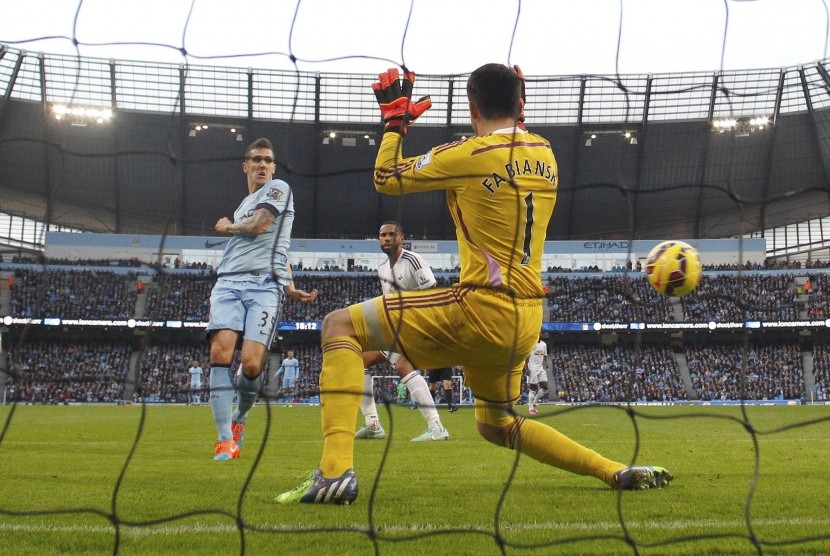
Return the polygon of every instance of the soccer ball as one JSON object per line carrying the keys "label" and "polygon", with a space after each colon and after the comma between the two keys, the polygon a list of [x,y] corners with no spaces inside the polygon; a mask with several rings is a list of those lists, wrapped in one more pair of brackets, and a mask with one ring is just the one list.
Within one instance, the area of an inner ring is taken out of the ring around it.
{"label": "soccer ball", "polygon": [[664,241],[655,246],[648,254],[645,270],[647,279],[650,284],[658,293],[673,296],[683,296],[693,291],[699,283],[702,269],[698,253],[690,244],[680,241]]}

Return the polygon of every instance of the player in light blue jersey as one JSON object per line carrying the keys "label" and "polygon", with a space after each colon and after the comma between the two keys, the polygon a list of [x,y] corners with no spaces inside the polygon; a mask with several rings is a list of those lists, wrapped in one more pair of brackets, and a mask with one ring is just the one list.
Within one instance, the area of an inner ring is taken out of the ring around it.
{"label": "player in light blue jersey", "polygon": [[296,382],[299,380],[299,362],[294,356],[294,350],[288,350],[286,356],[282,361],[282,363],[276,373],[277,380],[281,387],[280,393],[283,397],[288,396],[287,403],[291,403]]}
{"label": "player in light blue jersey", "polygon": [[203,370],[198,361],[193,360],[191,366],[188,370],[190,377],[190,384],[188,402],[197,405],[201,405],[202,380]]}
{"label": "player in light blue jersey", "polygon": [[[317,291],[305,292],[294,287],[288,255],[294,215],[293,195],[290,186],[282,180],[273,179],[276,169],[272,144],[267,138],[256,139],[246,150],[242,168],[247,177],[248,195],[235,211],[233,221],[224,216],[214,225],[217,232],[230,235],[218,268],[218,279],[211,293],[210,320],[206,331],[210,344],[210,402],[218,432],[214,460],[225,461],[239,457],[248,412],[255,402],[260,389],[265,358],[277,327],[278,314],[285,295],[301,303],[310,303],[316,299]],[[238,408],[233,412],[234,385],[230,366],[237,346],[241,349],[241,372],[237,381]]]}

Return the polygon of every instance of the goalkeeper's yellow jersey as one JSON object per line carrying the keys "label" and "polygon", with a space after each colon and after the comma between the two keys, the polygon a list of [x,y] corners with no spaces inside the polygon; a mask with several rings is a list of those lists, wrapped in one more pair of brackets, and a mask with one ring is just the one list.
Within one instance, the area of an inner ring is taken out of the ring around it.
{"label": "goalkeeper's yellow jersey", "polygon": [[396,195],[435,190],[446,190],[448,207],[455,223],[461,266],[460,283],[492,287],[514,292],[518,298],[544,297],[541,281],[541,263],[547,229],[557,197],[558,167],[549,142],[540,136],[526,131],[510,128],[496,131],[488,135],[437,146],[420,157],[402,158],[401,137],[395,133],[385,133],[377,156],[374,177],[375,188],[380,193]]}

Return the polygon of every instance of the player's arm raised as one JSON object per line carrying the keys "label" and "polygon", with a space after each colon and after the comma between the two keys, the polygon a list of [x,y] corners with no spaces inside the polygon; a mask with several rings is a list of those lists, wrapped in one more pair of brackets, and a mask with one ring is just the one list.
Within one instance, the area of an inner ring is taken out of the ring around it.
{"label": "player's arm raised", "polygon": [[238,235],[257,236],[267,231],[274,222],[276,217],[269,209],[263,208],[256,209],[251,217],[239,223],[233,223],[226,217],[220,218],[215,226],[217,232],[233,235]]}
{"label": "player's arm raised", "polygon": [[416,158],[404,159],[401,150],[402,138],[406,135],[409,125],[431,107],[430,96],[425,96],[416,101],[410,100],[416,74],[408,71],[404,73],[403,79],[399,79],[399,73],[396,67],[378,75],[378,81],[371,85],[379,105],[384,126],[384,131],[376,160],[374,176],[375,189],[379,192],[389,194],[402,194],[407,191],[400,179],[403,173],[416,163]]}

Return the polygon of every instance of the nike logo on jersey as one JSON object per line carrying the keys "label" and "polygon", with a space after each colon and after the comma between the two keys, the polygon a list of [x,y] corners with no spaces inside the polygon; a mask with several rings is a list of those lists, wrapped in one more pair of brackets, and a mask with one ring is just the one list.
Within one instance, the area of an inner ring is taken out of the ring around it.
{"label": "nike logo on jersey", "polygon": [[226,244],[229,240],[225,239],[226,240],[222,240],[213,242],[209,240],[206,240],[205,244],[205,248],[209,248],[208,249],[212,248]]}

